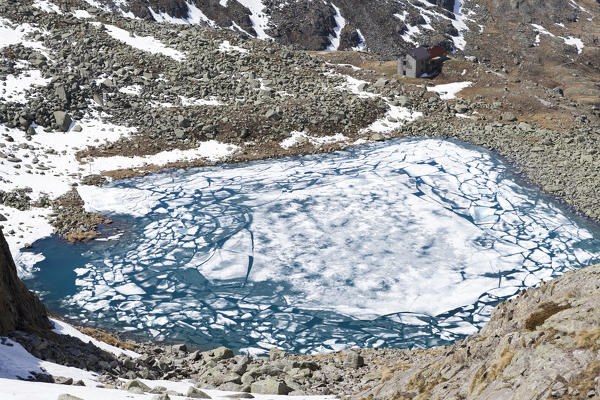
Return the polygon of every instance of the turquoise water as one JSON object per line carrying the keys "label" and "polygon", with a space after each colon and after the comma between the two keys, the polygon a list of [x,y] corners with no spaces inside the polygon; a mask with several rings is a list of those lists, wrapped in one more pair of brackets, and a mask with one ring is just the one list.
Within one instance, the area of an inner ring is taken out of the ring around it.
{"label": "turquoise water", "polygon": [[104,188],[80,187],[80,193],[90,209],[107,214],[115,221],[102,240],[72,245],[53,237],[35,243],[35,251],[45,256],[26,283],[39,292],[52,311],[76,320],[160,340],[183,341],[202,347],[225,345],[242,352],[260,354],[275,346],[296,352],[329,351],[351,346],[425,347],[452,342],[481,328],[496,303],[530,286],[600,260],[600,231],[523,183],[503,163],[487,151],[442,139],[399,140],[359,147],[342,152],[201,169],[171,171],[113,183]]}

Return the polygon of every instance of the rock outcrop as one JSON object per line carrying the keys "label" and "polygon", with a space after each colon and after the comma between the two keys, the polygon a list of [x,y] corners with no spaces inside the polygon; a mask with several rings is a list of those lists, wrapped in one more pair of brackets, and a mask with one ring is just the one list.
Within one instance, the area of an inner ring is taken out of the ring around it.
{"label": "rock outcrop", "polygon": [[9,247],[1,231],[0,232],[0,335],[16,330],[21,330],[38,332],[50,329],[51,325],[46,315],[46,309],[39,299],[31,292],[27,288],[23,282],[18,278],[15,264],[11,255]]}
{"label": "rock outcrop", "polygon": [[542,399],[550,398],[571,399],[600,398],[600,299],[597,294],[600,287],[600,265],[568,273],[537,288],[524,291],[517,297],[496,307],[490,320],[481,332],[452,346],[411,352],[397,359],[397,365],[391,369],[386,378],[358,396],[385,399]]}

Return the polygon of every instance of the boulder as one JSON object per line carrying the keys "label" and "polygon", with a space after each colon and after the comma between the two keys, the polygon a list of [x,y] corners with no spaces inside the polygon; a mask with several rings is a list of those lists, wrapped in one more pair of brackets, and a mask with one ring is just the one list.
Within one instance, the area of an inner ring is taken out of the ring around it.
{"label": "boulder", "polygon": [[150,392],[151,388],[145,384],[138,380],[133,380],[126,383],[123,388],[128,391],[134,393],[141,393]]}
{"label": "boulder", "polygon": [[211,399],[211,397],[207,394],[201,390],[197,388],[192,386],[188,390],[186,394],[187,397],[195,399]]}
{"label": "boulder", "polygon": [[501,115],[501,120],[511,122],[513,122],[517,120],[517,117],[511,112],[506,112]]}
{"label": "boulder", "polygon": [[82,398],[78,397],[68,394],[62,394],[58,396],[57,400],[83,400]]}
{"label": "boulder", "polygon": [[346,356],[344,363],[344,366],[347,368],[357,369],[363,366],[364,364],[364,358],[359,354],[353,351],[349,351]]}
{"label": "boulder", "polygon": [[271,378],[255,382],[251,385],[251,393],[266,394],[283,395],[287,395],[290,391],[287,385],[283,382],[281,382]]}
{"label": "boulder", "polygon": [[67,132],[72,122],[72,120],[70,116],[67,112],[63,111],[56,111],[52,114],[54,114],[55,121],[57,125],[59,130],[63,132]]}

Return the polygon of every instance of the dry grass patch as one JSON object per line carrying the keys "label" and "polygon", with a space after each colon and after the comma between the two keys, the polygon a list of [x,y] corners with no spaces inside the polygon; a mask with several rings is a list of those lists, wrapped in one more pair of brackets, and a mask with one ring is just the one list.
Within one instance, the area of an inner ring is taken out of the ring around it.
{"label": "dry grass patch", "polygon": [[588,331],[589,330],[585,330],[576,332],[574,340],[577,347],[582,348],[586,348],[596,350],[600,348],[600,328],[599,328]]}
{"label": "dry grass patch", "polygon": [[547,319],[556,314],[566,309],[572,308],[569,303],[563,304],[559,304],[552,302],[547,302],[540,305],[538,310],[529,315],[529,316],[525,322],[525,328],[530,331],[534,331],[537,327],[543,324]]}
{"label": "dry grass patch", "polygon": [[108,344],[122,349],[131,350],[135,350],[135,347],[118,339],[111,335],[105,332],[98,329],[92,328],[88,328],[76,327],[79,331],[86,335],[90,336],[96,339]]}

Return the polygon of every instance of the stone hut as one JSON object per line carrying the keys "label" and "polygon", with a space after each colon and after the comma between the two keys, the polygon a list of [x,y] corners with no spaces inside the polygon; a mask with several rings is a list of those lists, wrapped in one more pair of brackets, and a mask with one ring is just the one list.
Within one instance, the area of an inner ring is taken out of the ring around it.
{"label": "stone hut", "polygon": [[446,58],[445,55],[447,51],[442,46],[438,46],[428,49],[424,47],[419,47],[409,51],[405,55],[400,57],[398,61],[398,75],[415,78],[422,77],[427,77],[435,75],[441,71],[443,62]]}

